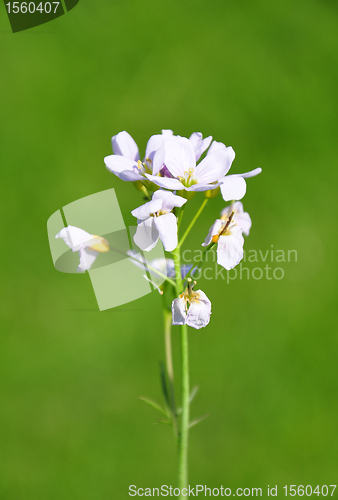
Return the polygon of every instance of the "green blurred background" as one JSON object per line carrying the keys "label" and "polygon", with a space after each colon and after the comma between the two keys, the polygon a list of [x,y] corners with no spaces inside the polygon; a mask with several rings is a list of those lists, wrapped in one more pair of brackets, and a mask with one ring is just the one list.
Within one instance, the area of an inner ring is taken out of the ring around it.
{"label": "green blurred background", "polygon": [[[213,313],[209,328],[190,332],[191,382],[201,387],[192,407],[193,418],[208,412],[210,417],[190,432],[190,483],[218,487],[265,487],[278,484],[280,497],[286,484],[337,484],[337,289],[337,236],[335,232],[337,165],[338,4],[327,0],[267,1],[160,1],[91,2],[82,0],[73,11],[48,24],[12,35],[4,6],[0,21],[1,67],[0,138],[2,225],[2,259],[0,372],[1,396],[0,425],[0,498],[6,500],[52,500],[128,498],[128,486],[151,487],[176,484],[176,453],[170,428],[156,424],[157,413],[137,399],[142,394],[161,401],[157,362],[164,358],[161,303],[157,292],[115,309],[99,312],[88,275],[65,275],[53,269],[46,232],[46,219],[59,208],[84,196],[115,187],[126,225],[136,222],[129,212],[140,204],[139,192],[104,169],[103,157],[111,153],[110,137],[125,129],[136,139],[142,155],[148,138],[166,127],[185,137],[197,130],[235,148],[234,174],[262,166],[262,175],[249,180],[244,205],[254,223],[245,250],[296,249],[298,262],[270,263],[271,267],[284,267],[283,280],[200,280],[199,285],[213,302]],[[209,227],[224,205],[220,196],[210,202],[185,247],[198,249]],[[179,331],[173,333],[176,372],[179,377]],[[201,202],[197,195],[186,210],[191,216]],[[246,263],[250,269],[265,264]]]}

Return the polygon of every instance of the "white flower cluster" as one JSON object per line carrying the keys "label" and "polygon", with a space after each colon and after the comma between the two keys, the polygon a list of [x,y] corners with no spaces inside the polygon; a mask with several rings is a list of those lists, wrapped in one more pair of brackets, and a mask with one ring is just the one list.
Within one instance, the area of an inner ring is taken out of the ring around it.
{"label": "white flower cluster", "polygon": [[[208,250],[217,244],[217,263],[229,271],[243,259],[243,234],[248,235],[251,225],[250,215],[244,211],[241,201],[246,192],[246,178],[254,176],[261,172],[261,168],[242,174],[228,174],[235,156],[234,150],[220,142],[213,141],[211,136],[204,138],[200,132],[195,132],[188,138],[174,135],[171,130],[163,130],[161,134],[153,135],[147,143],[144,160],[140,160],[139,150],[133,138],[125,131],[119,133],[112,138],[113,154],[104,158],[107,169],[124,181],[131,181],[148,195],[149,201],[130,212],[137,218],[138,225],[134,238],[136,244],[143,252],[152,250],[160,238],[166,251],[173,252],[178,246],[178,230],[175,209],[180,208],[197,192],[206,191],[210,196],[220,190],[224,201],[234,202],[222,211],[220,218],[213,223],[203,244]],[[188,277],[187,288],[172,303],[173,324],[186,324],[198,329],[210,323],[211,303],[203,291],[193,291],[194,282]],[[80,250],[80,263],[78,271],[88,270],[99,253],[109,248],[106,241],[99,241],[97,236],[90,235],[81,229],[69,226],[58,233],[57,237],[62,238],[73,251]],[[148,191],[154,191],[151,200]]]}

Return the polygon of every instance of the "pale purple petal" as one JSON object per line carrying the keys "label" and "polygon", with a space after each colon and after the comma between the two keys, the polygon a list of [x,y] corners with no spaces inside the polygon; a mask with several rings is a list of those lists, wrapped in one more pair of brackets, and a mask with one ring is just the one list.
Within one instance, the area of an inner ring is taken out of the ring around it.
{"label": "pale purple petal", "polygon": [[244,239],[239,228],[234,228],[230,235],[224,235],[220,236],[218,243],[217,250],[217,263],[222,266],[227,270],[234,268],[243,258],[243,249]]}
{"label": "pale purple petal", "polygon": [[155,184],[163,188],[171,190],[180,190],[185,189],[183,185],[178,179],[166,177],[161,177],[148,174],[145,174],[147,178]]}
{"label": "pale purple petal", "polygon": [[141,250],[146,251],[150,251],[155,247],[157,242],[159,238],[159,233],[154,223],[154,218],[150,217],[149,219],[143,221],[138,224],[136,232],[133,239],[135,243]]}
{"label": "pale purple petal", "polygon": [[232,163],[229,160],[229,156],[226,151],[221,150],[217,150],[212,153],[207,155],[199,164],[196,168],[195,176],[199,182],[197,183],[206,184],[216,182],[224,176],[228,171]]}
{"label": "pale purple petal", "polygon": [[144,220],[149,218],[150,214],[153,214],[161,210],[162,206],[162,200],[157,198],[158,199],[154,198],[152,200],[148,202],[133,210],[131,213],[133,216],[140,220]]}
{"label": "pale purple petal", "polygon": [[121,180],[130,181],[142,180],[144,178],[139,171],[137,167],[137,162],[125,157],[117,155],[111,155],[104,158],[104,161],[107,168],[109,170],[120,178]]}
{"label": "pale purple petal", "polygon": [[218,219],[217,219],[213,225],[212,225],[206,238],[205,239],[204,243],[202,243],[202,246],[207,246],[211,243],[213,235],[218,235],[218,234],[220,230],[224,225],[224,223],[222,220]]}
{"label": "pale purple petal", "polygon": [[152,200],[161,200],[162,204],[162,205],[161,209],[166,211],[169,212],[175,207],[180,207],[188,201],[184,198],[180,196],[175,195],[169,191],[159,190],[157,190],[153,195]]}
{"label": "pale purple petal", "polygon": [[240,176],[244,178],[248,178],[253,177],[261,173],[262,171],[262,169],[261,168],[257,168],[249,172],[241,174],[234,174]]}
{"label": "pale purple petal", "polygon": [[92,242],[94,238],[91,234],[79,228],[69,225],[61,230],[54,238],[62,238],[65,244],[71,248],[73,252],[80,250],[80,248],[87,244],[89,247]]}
{"label": "pale purple petal", "polygon": [[221,184],[220,188],[222,196],[225,201],[237,200],[242,199],[246,192],[246,184],[245,180],[241,177],[236,175],[229,175],[220,180]]}
{"label": "pale purple petal", "polygon": [[203,153],[209,146],[212,140],[212,136],[210,136],[204,139],[202,133],[198,132],[196,132],[191,135],[189,139],[192,144],[195,151],[196,160],[197,162]]}
{"label": "pale purple petal", "polygon": [[177,221],[176,217],[172,212],[167,214],[163,215],[154,218],[154,223],[159,233],[160,238],[166,251],[172,251],[176,248],[178,243],[177,230]]}
{"label": "pale purple petal", "polygon": [[196,165],[195,152],[193,147],[189,139],[181,137],[177,137],[173,140],[165,142],[165,163],[167,167],[171,173],[174,177],[184,176],[184,172],[190,169],[194,170]]}
{"label": "pale purple petal", "polygon": [[77,269],[77,272],[85,272],[85,271],[90,269],[92,265],[95,261],[99,253],[99,252],[92,250],[87,249],[89,248],[84,248],[79,250],[80,261],[79,265]]}
{"label": "pale purple petal", "polygon": [[164,166],[165,156],[165,146],[163,140],[158,150],[152,155],[152,159],[153,163],[152,170],[153,175],[157,175],[163,167]]}
{"label": "pale purple petal", "polygon": [[205,293],[199,290],[194,293],[198,294],[198,300],[195,299],[190,306],[188,310],[186,320],[186,324],[196,329],[199,329],[203,327],[207,326],[210,320],[211,310],[211,303]]}
{"label": "pale purple petal", "polygon": [[186,320],[185,302],[183,298],[177,298],[173,300],[172,305],[172,324],[175,325],[184,325]]}
{"label": "pale purple petal", "polygon": [[139,151],[137,145],[133,138],[125,131],[123,131],[112,137],[112,145],[114,154],[123,156],[131,160],[136,161],[140,160]]}
{"label": "pale purple petal", "polygon": [[183,188],[187,191],[194,191],[198,192],[210,190],[213,190],[220,186],[220,182],[213,184],[205,184],[199,183],[191,185],[193,186]]}

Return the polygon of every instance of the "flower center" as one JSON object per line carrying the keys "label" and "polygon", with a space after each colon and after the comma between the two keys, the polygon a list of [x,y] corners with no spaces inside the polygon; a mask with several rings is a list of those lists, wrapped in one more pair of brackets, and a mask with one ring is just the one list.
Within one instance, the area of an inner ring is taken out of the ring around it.
{"label": "flower center", "polygon": [[152,161],[150,158],[146,158],[144,162],[143,162],[140,160],[138,160],[137,165],[137,167],[140,173],[144,175],[144,174],[149,173],[147,174],[152,174]]}
{"label": "flower center", "polygon": [[102,253],[109,251],[109,245],[108,241],[104,238],[96,235],[93,235],[93,239],[97,240],[95,241],[96,242],[89,247],[88,248],[89,250],[93,250]]}
{"label": "flower center", "polygon": [[196,285],[196,281],[192,282],[192,278],[188,278],[188,286],[186,290],[181,294],[180,293],[179,298],[184,299],[187,310],[189,306],[193,303],[199,303],[200,301],[200,293],[198,292],[194,292],[192,288]]}
{"label": "flower center", "polygon": [[153,217],[159,217],[159,216],[167,214],[168,212],[164,210],[159,210],[159,211],[152,213],[150,213],[150,216]]}
{"label": "flower center", "polygon": [[219,239],[220,236],[227,236],[231,234],[231,232],[232,226],[233,228],[235,224],[230,225],[232,221],[235,211],[232,211],[229,217],[225,220],[223,218],[224,222],[224,223],[218,232],[218,234],[217,234],[212,237],[212,241],[213,243],[217,243]]}
{"label": "flower center", "polygon": [[184,176],[178,176],[178,180],[186,187],[190,187],[195,184],[197,184],[197,180],[194,178],[195,170],[192,168],[188,169],[190,170],[184,172]]}

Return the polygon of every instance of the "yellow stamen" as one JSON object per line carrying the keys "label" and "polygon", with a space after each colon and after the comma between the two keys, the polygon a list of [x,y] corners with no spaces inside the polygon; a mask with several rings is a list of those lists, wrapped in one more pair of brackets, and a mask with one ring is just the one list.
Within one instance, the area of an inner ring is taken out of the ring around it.
{"label": "yellow stamen", "polygon": [[102,253],[109,251],[109,245],[108,241],[104,238],[96,235],[93,235],[93,239],[99,240],[89,247],[89,250],[93,250]]}
{"label": "yellow stamen", "polygon": [[213,243],[217,243],[219,238],[219,235],[214,235],[212,238]]}

